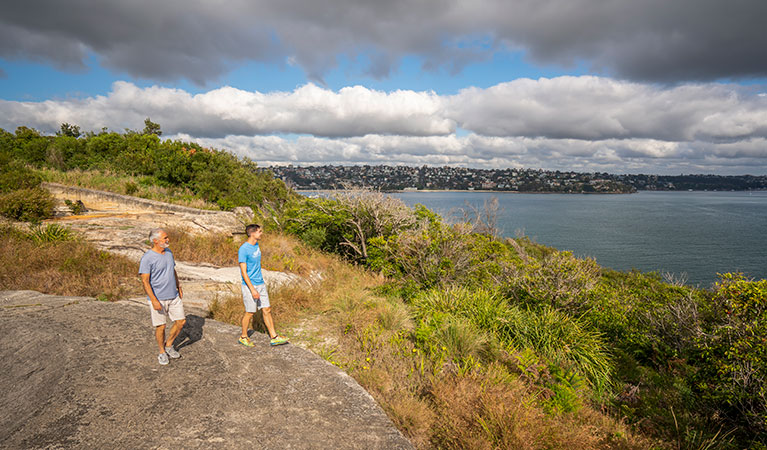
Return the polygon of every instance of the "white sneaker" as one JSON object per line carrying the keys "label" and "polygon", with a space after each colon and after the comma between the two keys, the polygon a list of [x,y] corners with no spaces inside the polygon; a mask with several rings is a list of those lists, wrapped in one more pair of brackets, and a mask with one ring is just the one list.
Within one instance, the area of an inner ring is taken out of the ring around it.
{"label": "white sneaker", "polygon": [[158,361],[160,365],[166,365],[169,363],[168,354],[166,353],[162,353],[158,355]]}
{"label": "white sneaker", "polygon": [[165,347],[166,354],[171,358],[174,359],[180,358],[181,355],[179,353],[173,346],[168,346],[170,347]]}

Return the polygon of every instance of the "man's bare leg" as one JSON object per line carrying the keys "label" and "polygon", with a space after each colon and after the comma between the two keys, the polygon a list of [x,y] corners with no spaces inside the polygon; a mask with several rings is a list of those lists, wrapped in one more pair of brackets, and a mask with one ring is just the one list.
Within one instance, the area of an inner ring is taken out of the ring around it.
{"label": "man's bare leg", "polygon": [[250,324],[252,320],[254,313],[246,312],[245,313],[241,321],[242,327],[241,337],[248,337],[247,331]]}
{"label": "man's bare leg", "polygon": [[185,319],[175,320],[169,334],[168,338],[165,344],[165,347],[170,347],[173,343],[177,336],[178,336],[186,321]]}
{"label": "man's bare leg", "polygon": [[155,328],[155,333],[156,339],[160,350],[160,354],[165,353],[165,348],[164,344],[165,340],[165,325],[161,325],[156,327]]}
{"label": "man's bare leg", "polygon": [[271,307],[261,308],[264,324],[266,325],[270,338],[270,339],[277,336],[274,326],[273,320],[271,314]]}

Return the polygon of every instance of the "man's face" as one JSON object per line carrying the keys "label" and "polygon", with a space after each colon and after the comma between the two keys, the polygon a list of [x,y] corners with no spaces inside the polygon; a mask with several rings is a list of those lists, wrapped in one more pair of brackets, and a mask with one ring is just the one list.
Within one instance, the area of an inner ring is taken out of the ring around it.
{"label": "man's face", "polygon": [[161,231],[158,238],[154,241],[156,245],[157,245],[162,248],[168,248],[169,244],[169,238],[167,234],[163,231]]}
{"label": "man's face", "polygon": [[251,233],[251,237],[252,236],[257,240],[259,240],[261,237],[263,233],[263,229],[257,229]]}

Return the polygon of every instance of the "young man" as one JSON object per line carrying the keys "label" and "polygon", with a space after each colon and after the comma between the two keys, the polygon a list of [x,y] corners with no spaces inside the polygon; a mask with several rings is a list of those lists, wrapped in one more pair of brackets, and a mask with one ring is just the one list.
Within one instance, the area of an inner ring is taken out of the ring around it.
{"label": "young man", "polygon": [[259,241],[263,232],[260,225],[252,224],[246,227],[247,240],[240,247],[238,253],[238,259],[242,280],[242,292],[245,311],[241,321],[242,330],[239,342],[248,347],[254,347],[247,334],[248,327],[254,314],[258,309],[262,309],[263,319],[268,331],[271,346],[286,344],[289,340],[278,335],[275,330],[267,290],[261,273],[261,252],[259,246]]}
{"label": "young man", "polygon": [[[173,254],[168,248],[169,239],[167,233],[159,228],[151,231],[149,237],[152,247],[143,256],[140,262],[139,273],[150,304],[152,324],[155,328],[155,336],[159,349],[158,362],[162,365],[168,365],[169,357],[175,359],[181,356],[173,346],[173,342],[186,322],[182,301],[183,294],[178,281]],[[168,317],[174,322],[166,341],[165,337],[166,322]]]}

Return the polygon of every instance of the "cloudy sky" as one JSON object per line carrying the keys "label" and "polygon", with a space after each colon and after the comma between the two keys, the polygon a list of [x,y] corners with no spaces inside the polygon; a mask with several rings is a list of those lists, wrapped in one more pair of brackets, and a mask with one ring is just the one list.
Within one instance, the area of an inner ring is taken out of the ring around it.
{"label": "cloudy sky", "polygon": [[763,0],[278,0],[184,0],[146,1],[26,0],[0,4],[0,128],[13,132],[20,124],[53,134],[64,121],[88,130],[142,129],[146,116],[162,126],[164,138],[190,140],[252,158],[260,164],[360,164],[455,165],[484,168],[516,167],[621,173],[659,173],[767,174],[767,3]]}

